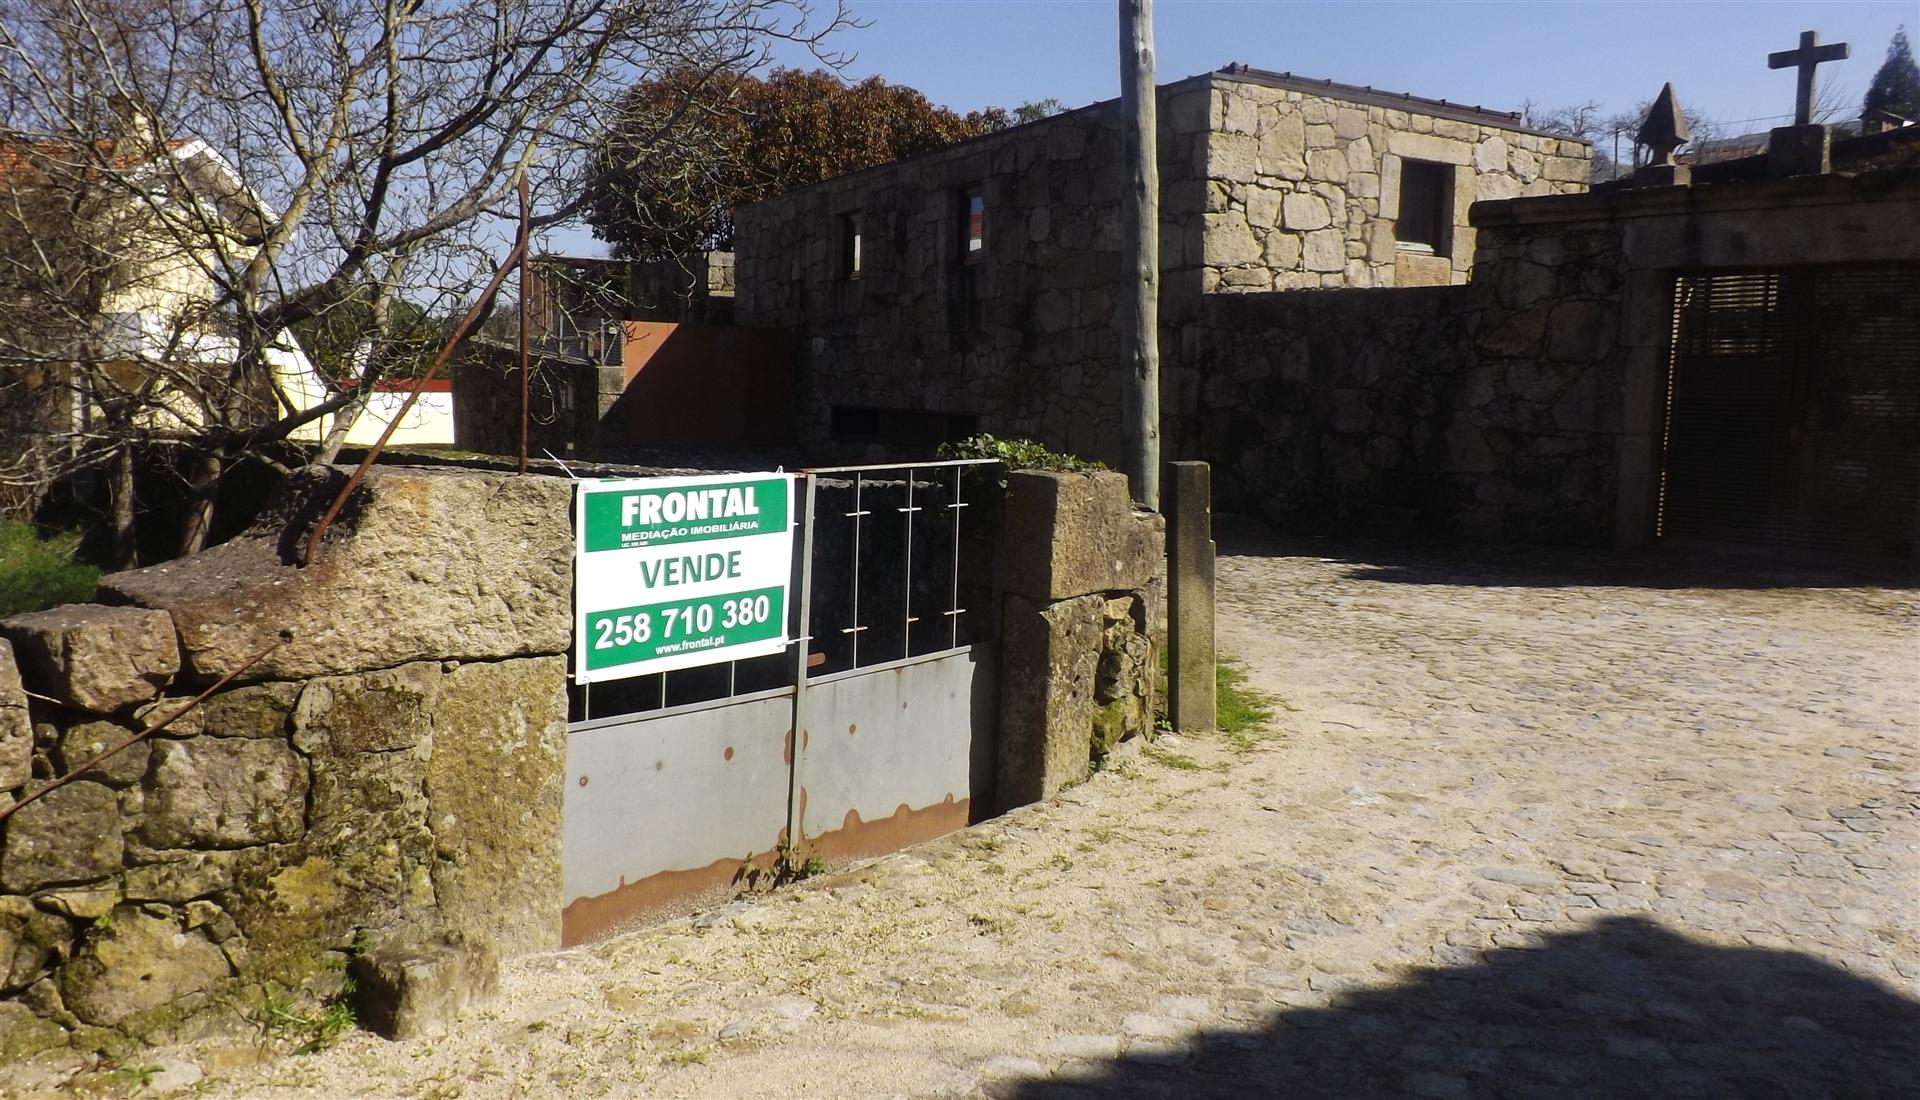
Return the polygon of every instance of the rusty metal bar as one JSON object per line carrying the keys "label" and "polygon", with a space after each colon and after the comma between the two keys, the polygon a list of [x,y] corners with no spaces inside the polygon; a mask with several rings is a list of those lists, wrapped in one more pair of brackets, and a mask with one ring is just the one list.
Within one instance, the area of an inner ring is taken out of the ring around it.
{"label": "rusty metal bar", "polygon": [[530,388],[527,319],[527,275],[524,262],[530,233],[530,197],[527,177],[522,173],[518,186],[519,222],[516,250],[520,257],[517,297],[517,363],[520,376],[520,417],[518,441],[518,473],[523,476],[527,471]]}
{"label": "rusty metal bar", "polygon": [[282,643],[277,642],[257,653],[242,664],[220,678],[186,703],[157,722],[142,729],[89,759],[12,804],[0,809],[0,822],[3,822],[20,809],[75,779],[106,760],[166,727],[189,712],[267,656]]}
{"label": "rusty metal bar", "polygon": [[307,540],[302,565],[311,564],[326,530],[336,518],[354,489],[358,486],[428,384],[477,322],[507,276],[524,258],[527,242],[523,237],[516,244],[505,260],[496,268],[484,291],[462,318],[391,420],[385,430],[338,493]]}

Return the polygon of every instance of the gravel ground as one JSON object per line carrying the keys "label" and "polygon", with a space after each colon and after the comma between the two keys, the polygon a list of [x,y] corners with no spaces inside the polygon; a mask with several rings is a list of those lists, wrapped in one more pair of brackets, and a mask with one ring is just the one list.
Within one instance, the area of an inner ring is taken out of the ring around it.
{"label": "gravel ground", "polygon": [[866,866],[681,923],[509,965],[500,996],[442,1038],[395,1044],[357,1033],[322,1053],[255,1063],[240,1046],[183,1051],[160,1064],[213,1096],[1420,1096],[1920,1096],[1920,601],[1907,589],[1807,586],[1821,577],[1635,576],[1574,559],[1514,558],[1492,565],[1386,555],[1302,556],[1296,547],[1254,547],[1221,558],[1220,644],[1283,708],[1254,741],[1173,737],[1117,755],[1115,765],[1057,800]]}

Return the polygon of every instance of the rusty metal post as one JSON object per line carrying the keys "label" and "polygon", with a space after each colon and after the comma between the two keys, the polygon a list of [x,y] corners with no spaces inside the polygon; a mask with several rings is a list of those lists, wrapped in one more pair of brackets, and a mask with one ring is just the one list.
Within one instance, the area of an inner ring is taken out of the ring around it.
{"label": "rusty metal post", "polygon": [[519,209],[519,223],[516,250],[520,256],[517,303],[518,323],[517,363],[520,376],[520,416],[518,446],[518,473],[524,475],[527,469],[530,378],[529,367],[527,321],[527,272],[526,258],[530,225],[530,197],[527,177],[522,173],[518,187]]}

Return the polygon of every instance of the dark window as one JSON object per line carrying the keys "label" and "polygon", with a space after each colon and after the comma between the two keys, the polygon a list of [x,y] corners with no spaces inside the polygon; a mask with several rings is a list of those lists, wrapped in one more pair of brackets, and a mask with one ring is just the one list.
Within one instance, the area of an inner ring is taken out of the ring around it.
{"label": "dark window", "polygon": [[863,255],[863,238],[861,222],[858,214],[839,215],[837,229],[839,256],[839,274],[842,279],[854,279],[859,277],[862,271]]}
{"label": "dark window", "polygon": [[830,432],[835,439],[851,441],[892,443],[928,447],[965,438],[978,431],[979,416],[973,413],[954,413],[926,410],[834,405],[831,409]]}
{"label": "dark window", "polygon": [[1396,243],[1401,249],[1444,255],[1449,254],[1452,202],[1452,168],[1444,164],[1406,159],[1401,162],[1399,209],[1395,225]]}
{"label": "dark window", "polygon": [[962,261],[977,259],[984,253],[985,217],[984,193],[978,186],[963,189],[960,196],[959,217],[959,254]]}

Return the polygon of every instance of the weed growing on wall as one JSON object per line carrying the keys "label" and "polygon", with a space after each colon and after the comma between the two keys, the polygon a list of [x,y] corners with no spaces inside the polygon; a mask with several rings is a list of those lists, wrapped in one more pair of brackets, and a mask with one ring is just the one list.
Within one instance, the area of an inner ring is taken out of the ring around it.
{"label": "weed growing on wall", "polygon": [[1090,472],[1110,469],[1105,464],[1070,454],[1055,452],[1035,441],[1017,438],[1006,439],[983,433],[955,442],[941,444],[936,455],[942,459],[989,459],[1002,462],[1009,470],[1040,470],[1056,472]]}

